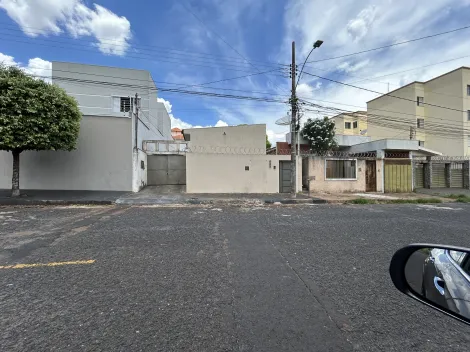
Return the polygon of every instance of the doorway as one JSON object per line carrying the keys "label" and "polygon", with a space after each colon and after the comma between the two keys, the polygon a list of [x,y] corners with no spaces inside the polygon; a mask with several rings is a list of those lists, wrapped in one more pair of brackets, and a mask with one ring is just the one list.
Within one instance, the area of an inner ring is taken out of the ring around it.
{"label": "doorway", "polygon": [[377,190],[376,169],[376,161],[374,160],[367,160],[366,163],[366,192],[376,192]]}
{"label": "doorway", "polygon": [[291,192],[291,162],[289,161],[280,161],[279,166],[279,173],[280,171],[279,179],[279,192],[282,193],[287,193]]}

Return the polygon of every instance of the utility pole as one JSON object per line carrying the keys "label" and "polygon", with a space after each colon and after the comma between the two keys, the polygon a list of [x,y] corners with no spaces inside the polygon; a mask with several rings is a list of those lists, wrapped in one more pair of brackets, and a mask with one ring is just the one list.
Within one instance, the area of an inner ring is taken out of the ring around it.
{"label": "utility pole", "polygon": [[136,93],[135,96],[134,104],[135,108],[135,150],[137,153],[138,149],[138,128],[139,114],[138,97],[138,93]]}
{"label": "utility pole", "polygon": [[292,54],[291,75],[292,81],[291,104],[291,196],[296,199],[296,178],[297,174],[296,155],[296,139],[295,137],[296,133],[297,111],[296,83],[296,73],[295,46],[295,40],[292,43]]}

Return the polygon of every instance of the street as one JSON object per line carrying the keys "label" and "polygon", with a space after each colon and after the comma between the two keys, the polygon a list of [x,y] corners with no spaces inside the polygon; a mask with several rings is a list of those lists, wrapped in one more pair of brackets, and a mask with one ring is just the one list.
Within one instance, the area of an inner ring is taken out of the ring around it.
{"label": "street", "polygon": [[[413,300],[397,291],[390,280],[388,268],[391,257],[397,249],[414,242],[438,243],[470,247],[470,206],[465,204],[444,204],[440,205],[331,205],[218,207],[211,206],[171,207],[0,207],[0,343],[3,351],[467,351],[470,343],[469,327]],[[32,264],[23,267],[14,264]]]}

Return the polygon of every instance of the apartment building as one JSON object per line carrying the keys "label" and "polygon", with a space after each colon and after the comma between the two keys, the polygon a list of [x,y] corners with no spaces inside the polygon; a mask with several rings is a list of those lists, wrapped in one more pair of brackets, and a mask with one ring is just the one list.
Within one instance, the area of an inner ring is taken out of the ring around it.
{"label": "apartment building", "polygon": [[366,136],[367,134],[368,123],[367,122],[367,112],[363,111],[358,111],[351,113],[345,113],[341,114],[331,117],[335,123],[335,133],[338,135],[359,135]]}
{"label": "apartment building", "polygon": [[419,140],[419,146],[440,152],[444,155],[455,156],[461,156],[470,155],[470,140],[469,136],[470,120],[470,103],[468,99],[470,95],[470,67],[462,67],[424,82],[415,81],[407,85],[367,102],[368,128],[368,134],[372,140],[376,140],[390,138]]}

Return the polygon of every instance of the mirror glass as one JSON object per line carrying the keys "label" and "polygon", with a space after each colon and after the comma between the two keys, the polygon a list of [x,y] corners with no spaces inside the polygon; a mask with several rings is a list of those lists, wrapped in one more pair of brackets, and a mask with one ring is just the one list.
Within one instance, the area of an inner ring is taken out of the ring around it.
{"label": "mirror glass", "polygon": [[416,295],[426,299],[439,308],[443,308],[469,320],[470,318],[470,253],[440,248],[420,248],[411,255],[408,260],[405,267],[405,276],[408,283]]}

